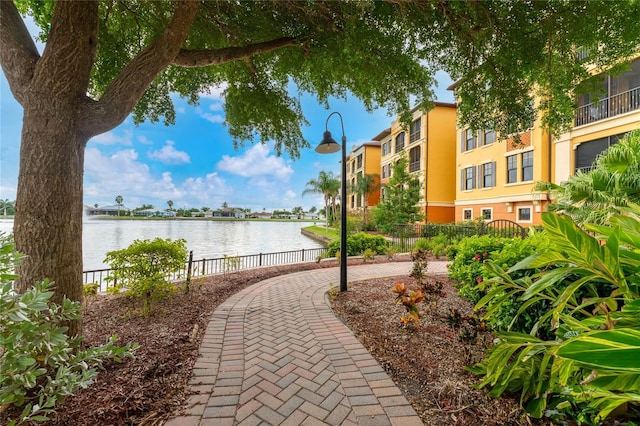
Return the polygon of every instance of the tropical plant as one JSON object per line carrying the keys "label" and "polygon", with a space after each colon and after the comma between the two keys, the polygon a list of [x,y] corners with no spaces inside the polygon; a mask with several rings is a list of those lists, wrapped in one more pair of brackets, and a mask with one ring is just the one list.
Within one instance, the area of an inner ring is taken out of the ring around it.
{"label": "tropical plant", "polygon": [[611,146],[600,154],[595,160],[591,169],[587,172],[578,171],[560,184],[545,182],[536,183],[534,190],[551,194],[553,201],[548,207],[549,211],[561,212],[570,215],[576,222],[605,223],[610,216],[631,203],[640,203],[640,130],[636,130],[629,133],[616,144]]}
{"label": "tropical plant", "polygon": [[354,193],[358,199],[363,199],[363,220],[366,224],[368,221],[368,201],[369,195],[376,191],[378,191],[380,187],[379,179],[379,175],[375,174],[358,174],[355,183],[351,186],[350,191]]}
{"label": "tropical plant", "polygon": [[396,294],[395,304],[404,306],[406,313],[400,318],[400,322],[405,325],[410,324],[417,328],[420,327],[420,318],[423,316],[417,304],[425,301],[420,290],[409,290],[404,283],[397,283],[391,292],[392,293]]}
{"label": "tropical plant", "polygon": [[395,224],[403,224],[412,223],[421,220],[418,203],[421,197],[419,179],[408,172],[408,160],[406,155],[402,155],[392,166],[392,176],[384,187],[385,189],[385,199],[372,209],[373,222],[380,231],[387,233],[391,232]]}
{"label": "tropical plant", "polygon": [[148,315],[151,309],[151,301],[166,297],[176,290],[175,286],[169,279],[169,275],[183,268],[187,259],[186,241],[182,239],[174,240],[158,238],[152,240],[135,240],[128,248],[107,252],[105,262],[110,265],[111,271],[107,279],[114,282],[114,287],[126,289],[129,296],[143,299],[143,314]]}
{"label": "tropical plant", "polygon": [[117,195],[115,199],[116,204],[119,208],[118,209],[118,216],[120,216],[120,207],[122,207],[123,203],[123,198],[121,195]]}
{"label": "tropical plant", "polygon": [[[501,266],[489,261],[485,265],[491,273],[492,288],[475,308],[481,308],[500,294],[515,296],[523,302],[519,314],[538,301],[549,301],[549,308],[530,329],[529,333],[501,332],[496,335],[499,340],[485,359],[470,370],[484,376],[481,386],[491,386],[490,395],[499,396],[506,391],[520,392],[522,405],[531,416],[540,417],[546,413],[572,421],[577,419],[594,424],[604,420],[615,410],[626,409],[632,412],[640,406],[640,369],[637,363],[640,350],[640,277],[637,273],[640,267],[640,208],[634,205],[610,217],[610,225],[583,224],[594,236],[580,229],[570,217],[544,212],[541,218],[550,241],[548,250],[532,255],[505,271]],[[545,321],[551,325],[555,335],[545,339],[534,336]],[[520,271],[538,269],[540,273],[531,276]],[[487,310],[487,318],[493,314]]]}
{"label": "tropical plant", "polygon": [[[56,407],[65,397],[92,383],[103,363],[108,360],[118,361],[124,357],[131,357],[138,345],[130,343],[123,347],[116,346],[117,336],[112,336],[104,346],[86,347],[81,337],[68,337],[65,333],[68,329],[61,324],[80,316],[81,307],[79,303],[64,299],[61,305],[51,303],[52,283],[46,281],[36,284],[23,294],[17,293],[13,287],[13,280],[17,277],[11,273],[20,256],[14,250],[14,245],[9,237],[0,234],[0,416],[10,425],[46,420],[46,415],[53,413]],[[23,408],[12,415],[7,411],[13,406]]]}
{"label": "tropical plant", "polygon": [[302,192],[302,196],[309,194],[321,194],[324,198],[325,224],[325,228],[328,228],[329,216],[329,205],[332,204],[332,218],[336,218],[335,200],[340,189],[341,181],[335,178],[333,172],[320,171],[317,178],[310,179],[306,184],[306,189]]}
{"label": "tropical plant", "polygon": [[169,210],[170,211],[174,210],[173,209],[173,206],[174,204],[172,200],[168,200],[167,203]]}

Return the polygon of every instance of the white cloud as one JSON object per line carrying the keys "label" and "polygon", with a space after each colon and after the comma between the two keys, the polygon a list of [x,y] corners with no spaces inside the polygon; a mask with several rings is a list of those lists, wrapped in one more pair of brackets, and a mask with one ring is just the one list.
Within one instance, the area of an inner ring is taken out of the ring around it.
{"label": "white cloud", "polygon": [[132,145],[133,132],[129,130],[124,130],[122,136],[117,135],[113,132],[107,132],[96,136],[91,138],[90,142],[94,142],[100,145],[114,145],[118,144],[128,146]]}
{"label": "white cloud", "polygon": [[219,123],[224,123],[225,119],[222,115],[218,114],[204,113],[200,113],[200,116],[206,120],[212,123],[218,124]]}
{"label": "white cloud", "polygon": [[270,177],[286,183],[294,172],[293,168],[281,157],[270,155],[270,150],[265,144],[257,144],[246,150],[242,155],[236,157],[232,157],[228,155],[223,155],[222,160],[217,163],[216,167],[220,170],[228,172],[235,175],[254,178],[259,177]]}
{"label": "white cloud", "polygon": [[200,93],[200,97],[203,99],[207,99],[220,100],[224,99],[224,93],[227,89],[228,84],[224,83],[219,84],[221,85],[211,87],[205,92]]}
{"label": "white cloud", "polygon": [[190,158],[188,154],[184,151],[179,151],[174,148],[175,142],[167,139],[165,146],[158,150],[149,152],[147,156],[151,159],[154,159],[166,164],[178,165],[190,163]]}
{"label": "white cloud", "polygon": [[154,143],[144,135],[142,135],[137,137],[137,141],[145,145],[151,145]]}
{"label": "white cloud", "polygon": [[186,178],[182,183],[174,181],[171,172],[167,171],[163,172],[160,178],[153,176],[148,166],[139,161],[138,153],[133,149],[119,151],[110,156],[104,155],[99,149],[90,147],[86,149],[85,160],[85,184],[84,199],[91,204],[97,202],[102,205],[113,204],[115,196],[119,194],[123,196],[125,205],[133,207],[149,203],[161,208],[167,200],[171,199],[176,207],[200,207],[204,205],[220,205],[232,192],[223,179],[215,172],[206,175]]}

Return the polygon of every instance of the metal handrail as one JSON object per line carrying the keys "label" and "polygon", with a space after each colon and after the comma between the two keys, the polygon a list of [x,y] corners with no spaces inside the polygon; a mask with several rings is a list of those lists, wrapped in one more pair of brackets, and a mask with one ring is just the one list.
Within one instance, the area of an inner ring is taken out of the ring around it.
{"label": "metal handrail", "polygon": [[604,98],[596,102],[579,107],[576,111],[575,115],[574,124],[576,127],[632,111],[640,109],[640,86],[627,91]]}
{"label": "metal handrail", "polygon": [[[181,269],[167,277],[171,280],[183,280],[187,278],[194,278],[226,273],[249,269],[314,261],[326,253],[328,248],[317,248],[288,251],[235,256],[227,256],[215,258],[193,260],[193,251],[189,255],[189,259]],[[106,291],[107,287],[115,285],[115,283],[107,279],[113,269],[105,268],[103,269],[88,270],[83,272],[83,284],[95,283],[99,285],[100,291]]]}

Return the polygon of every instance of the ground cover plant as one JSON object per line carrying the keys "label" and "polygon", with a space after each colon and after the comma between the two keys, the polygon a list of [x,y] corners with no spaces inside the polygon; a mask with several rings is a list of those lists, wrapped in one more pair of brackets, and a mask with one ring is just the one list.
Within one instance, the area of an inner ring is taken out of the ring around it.
{"label": "ground cover plant", "polygon": [[43,421],[55,412],[56,406],[62,404],[66,397],[90,385],[106,362],[119,361],[125,357],[132,357],[138,345],[133,342],[121,347],[116,345],[117,335],[108,336],[99,346],[84,346],[82,337],[68,337],[65,323],[80,316],[80,304],[64,298],[60,305],[51,302],[53,282],[44,281],[36,284],[23,294],[17,293],[14,288],[15,275],[9,273],[19,258],[9,237],[0,234],[0,417],[2,423],[10,426],[32,421]]}
{"label": "ground cover plant", "polygon": [[[547,250],[528,257],[507,270],[489,260],[485,266],[490,275],[491,288],[475,307],[481,309],[501,294],[510,294],[522,302],[516,316],[535,303],[546,302],[548,307],[527,332],[497,332],[498,341],[484,360],[470,370],[484,378],[481,386],[490,388],[490,395],[499,396],[507,392],[519,392],[521,404],[532,417],[546,416],[561,422],[584,424],[600,424],[617,416],[636,421],[640,420],[640,310],[640,279],[637,272],[640,267],[640,207],[634,206],[611,216],[607,226],[585,223],[586,232],[575,224],[570,217],[549,213],[543,213],[543,223],[550,242]],[[551,333],[540,335],[539,330],[546,325]],[[539,271],[532,275],[521,273],[532,269]]]}

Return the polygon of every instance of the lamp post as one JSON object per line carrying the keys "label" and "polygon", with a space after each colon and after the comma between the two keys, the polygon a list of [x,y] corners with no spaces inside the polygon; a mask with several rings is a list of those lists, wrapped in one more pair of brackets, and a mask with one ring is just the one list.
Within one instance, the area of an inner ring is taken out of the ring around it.
{"label": "lamp post", "polygon": [[[344,126],[342,117],[339,112],[333,112],[326,118],[325,129],[322,140],[315,150],[317,153],[324,154],[334,153],[341,149],[342,153],[341,178],[341,208],[340,231],[340,292],[347,291],[347,211],[346,206],[347,202],[346,189],[346,137],[344,131]],[[342,130],[342,145],[335,141],[328,130],[328,121],[333,115],[337,115],[340,119]]]}

